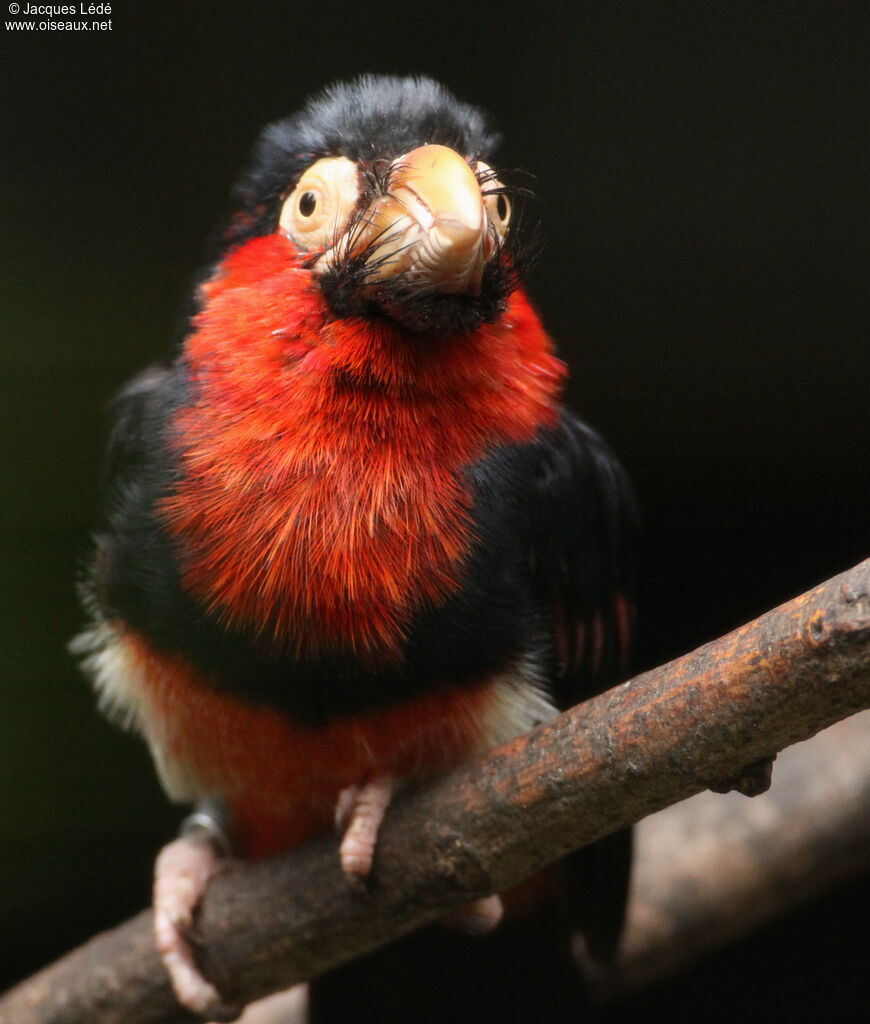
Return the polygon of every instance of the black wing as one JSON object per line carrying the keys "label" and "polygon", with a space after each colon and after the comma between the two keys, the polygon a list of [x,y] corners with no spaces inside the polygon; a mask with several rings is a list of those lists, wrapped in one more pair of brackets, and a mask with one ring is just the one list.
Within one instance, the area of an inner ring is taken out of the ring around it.
{"label": "black wing", "polygon": [[138,374],[123,388],[109,408],[112,423],[102,476],[102,524],[95,537],[96,549],[83,591],[86,604],[96,612],[109,617],[119,616],[137,626],[148,622],[152,605],[160,607],[165,575],[159,568],[171,563],[167,543],[154,520],[153,503],[166,486],[169,475],[165,450],[166,426],[180,399],[181,387],[179,374],[174,369],[153,366]]}
{"label": "black wing", "polygon": [[172,369],[155,365],[139,373],[125,385],[110,405],[111,428],[102,478],[104,501],[120,486],[133,477],[148,463],[151,448],[162,433],[161,427],[166,415],[166,392],[171,385]]}
{"label": "black wing", "polygon": [[[533,579],[538,601],[551,616],[555,653],[554,697],[564,709],[616,684],[627,672],[633,614],[633,570],[639,519],[631,484],[616,457],[596,433],[569,413],[563,413],[558,426],[541,438],[537,474],[532,543]],[[624,921],[630,878],[632,839],[630,829],[618,832],[564,858],[565,875],[572,921],[585,938],[587,951],[594,960],[607,963],[615,957]]]}
{"label": "black wing", "polygon": [[627,671],[633,610],[633,565],[638,527],[638,514],[630,482],[613,453],[596,432],[565,411],[556,428],[547,432],[539,442],[532,542],[533,578],[537,601],[551,613],[556,656],[555,697],[562,708],[568,707],[611,686]]}

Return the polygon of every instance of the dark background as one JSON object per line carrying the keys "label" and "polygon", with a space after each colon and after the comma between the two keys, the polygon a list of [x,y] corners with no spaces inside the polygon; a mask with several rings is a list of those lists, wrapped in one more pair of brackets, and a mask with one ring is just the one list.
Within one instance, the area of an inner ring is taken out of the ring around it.
{"label": "dark background", "polygon": [[[146,903],[153,853],[172,833],[180,812],[166,805],[141,744],[105,725],[63,645],[83,621],[72,588],[93,517],[106,400],[131,372],[163,354],[206,234],[225,209],[227,190],[263,122],[294,110],[311,90],[363,71],[425,72],[491,111],[506,136],[500,163],[533,171],[546,246],[528,284],[573,371],[570,402],[611,440],[636,482],[646,519],[639,668],[673,658],[868,555],[868,335],[867,226],[868,29],[864,4],[625,3],[507,5],[255,3],[114,3],[112,32],[96,35],[1,32],[3,76],[0,176],[2,330],[0,414],[4,488],[0,500],[2,687],[0,691],[0,985],[10,982]],[[625,1019],[771,1020],[845,1019],[864,986],[869,885],[865,877],[632,1005]]]}

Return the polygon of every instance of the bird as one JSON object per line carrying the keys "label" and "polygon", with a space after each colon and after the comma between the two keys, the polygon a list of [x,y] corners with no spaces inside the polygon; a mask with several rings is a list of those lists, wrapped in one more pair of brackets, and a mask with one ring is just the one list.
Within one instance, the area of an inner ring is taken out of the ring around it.
{"label": "bird", "polygon": [[[614,683],[626,669],[634,611],[632,564],[638,513],[629,479],[607,443],[562,404],[567,370],[524,289],[535,244],[526,229],[530,194],[494,163],[499,138],[485,114],[430,78],[366,75],[324,88],[292,116],[265,127],[232,196],[232,211],[214,237],[172,357],[136,376],[115,399],[105,468],[104,511],[81,587],[89,623],[73,644],[107,714],[144,737],[168,797],[194,807],[177,837],[157,857],[154,888],[155,940],[182,1004],[213,1019],[232,1016],[221,995],[199,972],[188,938],[199,899],[226,857],[261,858],[338,828],[340,865],[350,885],[364,885],[371,872],[378,830],[394,793],[449,770]],[[588,850],[578,854],[577,915],[591,945],[609,956],[617,940],[625,902],[628,847],[623,833],[610,870],[609,909],[597,913]],[[467,908],[481,926],[495,925],[502,908],[496,894]]]}

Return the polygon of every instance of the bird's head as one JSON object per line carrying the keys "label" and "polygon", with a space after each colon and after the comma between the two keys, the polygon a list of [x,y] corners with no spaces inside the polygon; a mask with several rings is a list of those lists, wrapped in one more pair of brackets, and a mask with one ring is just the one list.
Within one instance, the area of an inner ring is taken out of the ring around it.
{"label": "bird's head", "polygon": [[220,243],[232,251],[256,238],[275,235],[289,242],[298,265],[309,272],[334,318],[358,316],[390,320],[415,333],[442,334],[467,330],[498,320],[517,281],[521,256],[513,201],[526,190],[508,187],[490,163],[497,138],[478,109],[457,101],[447,90],[430,79],[365,76],[351,83],[334,85],[308,103],[299,114],[267,127],[258,142],[250,166],[235,191],[237,211]]}

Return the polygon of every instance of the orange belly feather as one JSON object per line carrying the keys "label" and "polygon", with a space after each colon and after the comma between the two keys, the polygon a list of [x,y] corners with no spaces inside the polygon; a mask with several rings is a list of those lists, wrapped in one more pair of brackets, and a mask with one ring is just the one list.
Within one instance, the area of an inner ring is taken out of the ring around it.
{"label": "orange belly feather", "polygon": [[236,851],[250,857],[266,856],[329,830],[339,791],[383,773],[401,778],[420,779],[442,772],[487,747],[486,711],[494,696],[487,683],[471,690],[446,688],[399,706],[335,721],[317,728],[299,727],[274,708],[249,704],[209,688],[183,660],[155,653],[145,640],[128,630],[116,643],[123,644],[128,664],[134,664],[142,681],[143,723],[162,772],[181,778],[190,798],[218,797],[225,802],[233,825]]}

